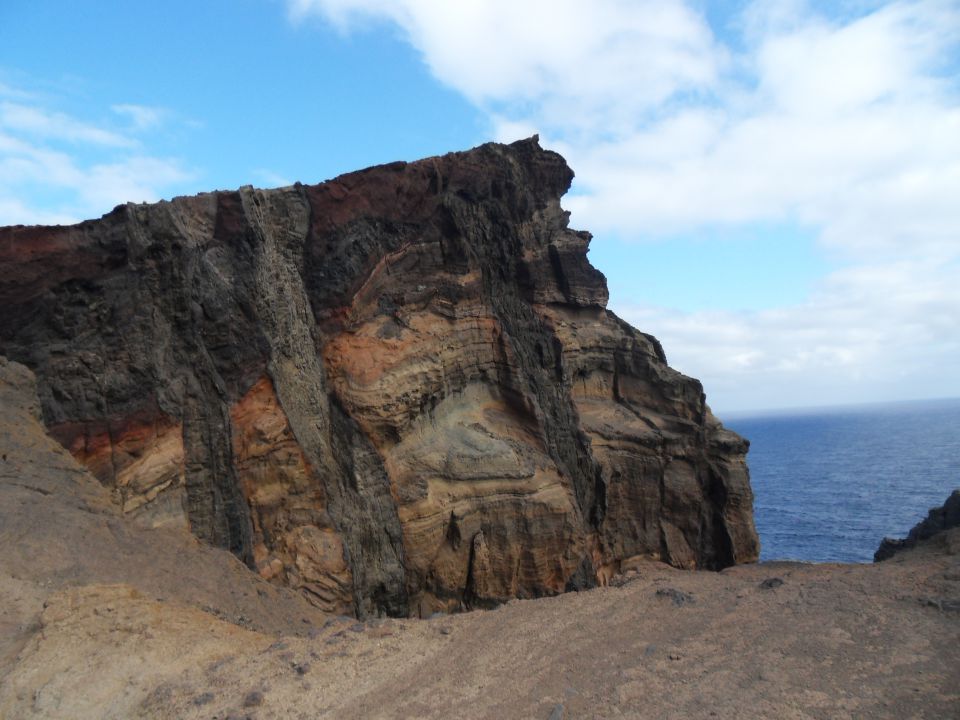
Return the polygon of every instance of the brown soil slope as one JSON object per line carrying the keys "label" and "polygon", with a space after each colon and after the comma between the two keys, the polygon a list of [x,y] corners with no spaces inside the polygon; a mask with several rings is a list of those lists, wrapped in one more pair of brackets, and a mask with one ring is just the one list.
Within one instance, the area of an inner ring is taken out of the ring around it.
{"label": "brown soil slope", "polygon": [[922,548],[881,566],[753,565],[717,573],[680,571],[652,563],[624,576],[625,585],[541,600],[513,601],[502,608],[428,620],[332,621],[309,637],[281,640],[247,631],[189,608],[140,596],[124,586],[94,586],[62,591],[50,599],[35,633],[0,688],[0,715],[9,718],[390,718],[413,717],[448,718],[953,718],[960,707],[960,535],[955,530],[940,549]]}

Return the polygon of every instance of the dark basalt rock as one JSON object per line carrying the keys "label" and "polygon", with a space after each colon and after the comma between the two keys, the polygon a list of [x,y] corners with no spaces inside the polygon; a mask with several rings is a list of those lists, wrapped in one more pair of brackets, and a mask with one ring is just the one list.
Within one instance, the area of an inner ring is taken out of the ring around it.
{"label": "dark basalt rock", "polygon": [[606,311],[606,280],[586,259],[590,234],[569,229],[560,202],[574,175],[563,159],[531,139],[508,145],[489,144],[463,153],[371,168],[313,186],[211,193],[148,205],[124,204],[100,219],[72,226],[0,228],[0,352],[35,371],[45,426],[106,485],[125,514],[145,525],[187,524],[202,541],[231,550],[267,579],[301,589],[317,606],[335,613],[406,615],[550,594],[606,581],[631,556],[653,556],[680,567],[718,568],[757,559],[758,549],[745,456],[748,444],[712,417],[699,382],[670,369],[659,343]]}
{"label": "dark basalt rock", "polygon": [[691,604],[695,604],[695,598],[689,593],[672,588],[661,588],[656,591],[655,595],[659,598],[665,598],[670,600],[678,607]]}
{"label": "dark basalt rock", "polygon": [[955,489],[942,506],[930,509],[926,518],[921,521],[910,530],[907,537],[903,539],[884,538],[874,556],[874,562],[879,562],[889,559],[899,552],[913,547],[951,528],[960,527],[960,489]]}

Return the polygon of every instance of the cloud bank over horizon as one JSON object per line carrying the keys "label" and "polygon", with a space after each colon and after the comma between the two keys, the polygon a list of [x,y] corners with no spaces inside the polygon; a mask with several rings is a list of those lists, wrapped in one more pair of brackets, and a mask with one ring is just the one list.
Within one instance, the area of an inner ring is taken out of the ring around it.
{"label": "cloud bank over horizon", "polygon": [[565,202],[576,226],[627,242],[663,242],[715,228],[746,228],[765,223],[807,227],[834,266],[803,302],[772,309],[741,311],[729,308],[684,312],[613,296],[610,308],[661,339],[674,366],[703,380],[711,399],[721,410],[960,395],[960,196],[960,4],[953,2],[838,3],[828,15],[811,4],[793,1],[744,3],[736,13],[710,21],[698,3],[621,0],[447,3],[431,0],[287,0],[294,23],[318,16],[348,34],[385,21],[397,27],[438,80],[462,94],[486,114],[497,139],[508,141],[540,132],[542,144],[563,153],[577,173],[575,188]]}

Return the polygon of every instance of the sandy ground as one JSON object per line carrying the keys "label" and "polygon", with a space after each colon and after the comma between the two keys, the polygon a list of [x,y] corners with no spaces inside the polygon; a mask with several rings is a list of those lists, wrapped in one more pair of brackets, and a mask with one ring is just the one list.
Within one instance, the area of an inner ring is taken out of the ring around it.
{"label": "sandy ground", "polygon": [[421,718],[960,718],[960,530],[937,542],[880,565],[765,564],[739,567],[720,573],[686,572],[652,563],[618,579],[623,585],[546,599],[515,601],[498,609],[421,621],[389,619],[358,623],[349,618],[332,618],[305,637],[279,637],[247,630],[189,606],[157,601],[127,586],[102,585],[63,589],[48,599],[35,631],[0,686],[0,716],[7,718]]}

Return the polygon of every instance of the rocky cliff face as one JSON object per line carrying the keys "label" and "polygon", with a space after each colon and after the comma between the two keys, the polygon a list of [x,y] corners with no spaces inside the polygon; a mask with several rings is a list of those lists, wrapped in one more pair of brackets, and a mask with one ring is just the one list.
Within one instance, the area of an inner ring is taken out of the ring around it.
{"label": "rocky cliff face", "polygon": [[899,553],[912,548],[954,528],[960,527],[960,488],[954,490],[942,505],[930,509],[927,516],[915,525],[909,532],[907,538],[897,539],[886,537],[882,540],[874,556],[874,562],[880,562],[889,559]]}
{"label": "rocky cliff face", "polygon": [[372,168],[314,186],[212,193],[150,205],[125,205],[100,219],[68,227],[0,228],[0,353],[29,366],[37,376],[43,419],[50,432],[109,489],[124,512],[147,526],[184,525],[208,543],[231,550],[266,578],[300,589],[325,610],[407,615],[555,593],[600,582],[634,556],[655,556],[679,567],[718,568],[758,558],[745,454],[748,443],[722,427],[707,408],[700,383],[669,368],[659,343],[607,312],[605,278],[586,261],[589,233],[570,230],[559,200],[574,176],[560,155],[540,149],[536,138],[507,146],[490,144],[463,153]]}

